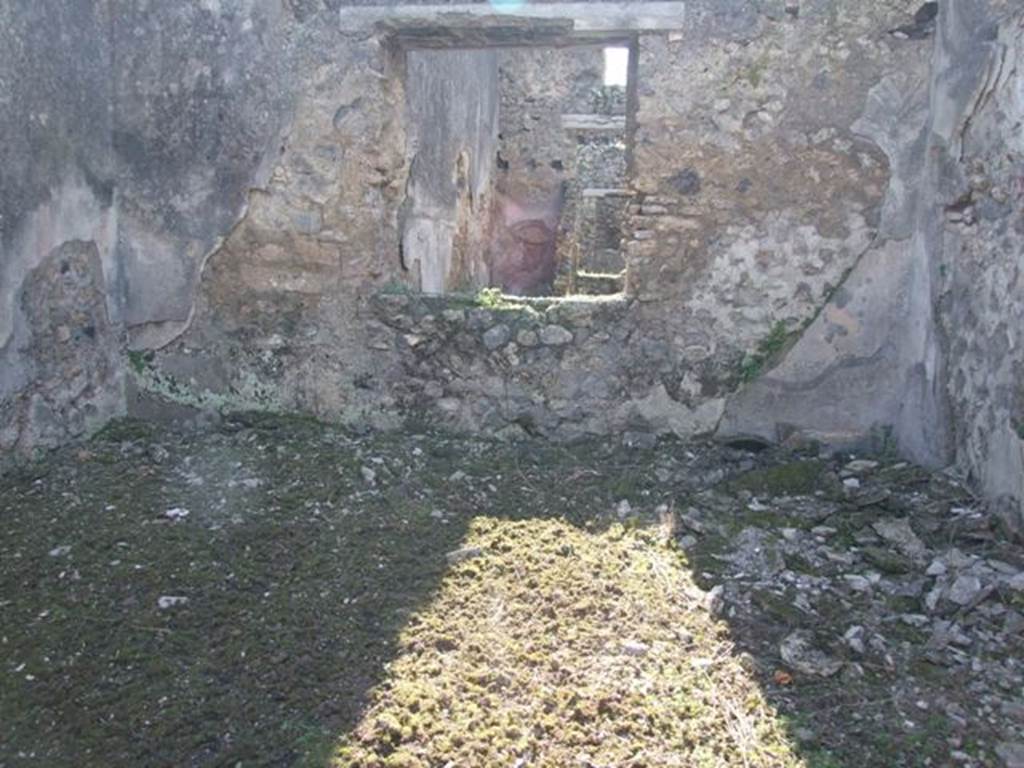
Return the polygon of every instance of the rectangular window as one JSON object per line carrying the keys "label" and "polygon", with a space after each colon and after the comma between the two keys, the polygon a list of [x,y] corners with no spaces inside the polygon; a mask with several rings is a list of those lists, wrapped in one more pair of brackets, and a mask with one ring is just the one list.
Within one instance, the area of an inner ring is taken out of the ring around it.
{"label": "rectangular window", "polygon": [[627,227],[630,198],[628,112],[631,106],[631,43],[615,38],[578,45],[410,49],[406,58],[407,130],[410,177],[402,224],[402,260],[413,282],[425,293],[473,292],[487,286],[518,296],[620,295],[625,292],[627,267],[622,240]]}

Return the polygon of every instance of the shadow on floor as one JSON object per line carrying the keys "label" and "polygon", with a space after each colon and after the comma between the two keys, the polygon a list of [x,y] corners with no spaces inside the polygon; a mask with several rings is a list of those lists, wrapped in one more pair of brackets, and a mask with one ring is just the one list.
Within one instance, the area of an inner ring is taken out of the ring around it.
{"label": "shadow on floor", "polygon": [[[508,446],[439,436],[380,435],[362,439],[309,422],[249,417],[205,435],[176,435],[129,422],[115,425],[83,449],[71,450],[4,480],[0,488],[4,534],[0,544],[0,596],[6,662],[0,684],[0,765],[266,766],[327,765],[341,735],[357,729],[374,688],[386,681],[408,619],[433,601],[472,520],[483,515],[504,520],[559,519],[596,534],[632,514],[620,502],[648,515],[661,500],[694,492],[755,464],[755,459],[708,445],[699,456],[680,443],[626,455],[601,444]],[[781,711],[809,766],[924,765],[924,756],[943,754],[945,731],[929,729],[922,738],[888,739],[877,757],[846,750],[853,709],[867,705],[885,713],[886,676],[844,697],[836,679],[795,689],[776,685],[777,643],[785,619],[765,611],[733,622],[732,634],[754,661],[750,672]],[[175,606],[160,608],[160,598],[183,598]],[[863,701],[863,691],[873,691],[880,701]]]}

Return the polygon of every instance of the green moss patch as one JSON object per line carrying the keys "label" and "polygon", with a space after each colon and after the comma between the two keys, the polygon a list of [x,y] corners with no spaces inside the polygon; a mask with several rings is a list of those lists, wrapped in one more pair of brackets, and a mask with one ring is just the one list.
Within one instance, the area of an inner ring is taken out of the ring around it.
{"label": "green moss patch", "polygon": [[559,520],[504,521],[481,517],[472,522],[465,542],[482,553],[450,570],[437,597],[411,620],[400,636],[401,652],[358,727],[344,740],[336,765],[360,767],[459,765],[508,765],[563,766],[577,764],[643,766],[717,765],[725,754],[738,765],[800,765],[779,722],[751,674],[730,651],[728,631],[686,594],[693,586],[679,557],[649,534],[617,527],[591,534]]}
{"label": "green moss patch", "polygon": [[[0,643],[0,765],[283,766],[374,768],[464,766],[741,766],[757,768],[918,765],[918,755],[940,756],[949,745],[940,729],[900,730],[907,713],[894,708],[894,677],[869,663],[862,677],[777,681],[780,638],[799,625],[840,639],[866,598],[761,585],[717,615],[705,590],[719,584],[737,532],[748,526],[811,529],[828,518],[837,544],[869,524],[874,511],[840,507],[815,494],[835,484],[835,466],[764,452],[754,460],[710,443],[661,442],[655,450],[625,451],[601,439],[565,446],[528,441],[513,445],[426,432],[356,435],[308,419],[252,414],[227,418],[216,431],[180,434],[131,420],[112,424],[95,439],[0,479]],[[683,556],[661,517],[668,504],[703,524]],[[912,702],[967,687],[909,670]],[[919,631],[883,629],[895,650],[928,639]],[[928,475],[901,468],[912,494],[927,491]],[[805,497],[755,506],[749,496],[763,493]],[[820,566],[791,554],[788,567],[811,573]],[[879,730],[862,713],[898,724]],[[880,741],[863,751],[865,733]]]}
{"label": "green moss patch", "polygon": [[801,460],[751,471],[734,479],[728,485],[734,490],[744,490],[757,494],[772,496],[814,495],[817,491],[835,495],[840,489],[838,481],[829,471],[823,462],[816,460]]}

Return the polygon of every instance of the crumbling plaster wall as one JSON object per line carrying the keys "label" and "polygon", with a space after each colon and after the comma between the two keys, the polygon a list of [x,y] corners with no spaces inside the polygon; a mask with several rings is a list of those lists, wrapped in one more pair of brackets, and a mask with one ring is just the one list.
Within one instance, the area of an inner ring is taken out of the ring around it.
{"label": "crumbling plaster wall", "polygon": [[[208,0],[192,3],[157,3],[146,0],[42,0],[38,3],[5,4],[0,10],[0,122],[3,182],[0,186],[0,450],[5,458],[86,434],[124,411],[136,380],[144,352],[166,345],[189,326],[203,300],[198,287],[205,265],[243,220],[263,225],[264,236],[243,232],[262,248],[264,280],[300,284],[287,256],[275,273],[274,251],[291,250],[293,232],[328,232],[318,239],[295,240],[296,249],[327,272],[335,266],[330,227],[336,222],[346,238],[372,223],[380,213],[362,172],[339,170],[344,142],[314,145],[290,167],[278,162],[291,132],[303,129],[293,118],[300,96],[315,99],[318,84],[331,77],[327,123],[346,124],[347,105],[374,93],[364,80],[385,81],[366,61],[377,62],[376,41],[340,30],[337,9],[314,2],[261,3],[250,0]],[[64,275],[62,247],[96,250],[100,269],[86,268],[91,287],[43,294],[53,303],[51,324],[24,311],[40,298],[37,269]],[[321,170],[331,185],[348,183],[359,206],[348,220],[343,212],[320,210]],[[97,347],[111,363],[89,387],[80,387],[80,370],[92,377]],[[57,368],[41,353],[50,337],[63,346]],[[279,193],[269,211],[263,190],[275,184]],[[393,238],[377,238],[389,256],[397,252]],[[361,162],[373,163],[373,150],[359,153]],[[345,265],[349,275],[360,270],[354,259]],[[68,319],[81,317],[81,327],[67,326]],[[125,345],[141,351],[129,360]],[[374,258],[361,245],[359,259]],[[394,202],[383,215],[393,220]],[[96,317],[98,294],[104,317]],[[373,136],[358,138],[367,147]]]}
{"label": "crumbling plaster wall", "polygon": [[185,326],[189,318],[204,261],[240,217],[249,189],[265,184],[279,133],[286,130],[294,101],[293,90],[315,60],[311,56],[316,34],[299,22],[305,17],[297,5],[237,0],[215,0],[191,3],[159,3],[149,0],[112,3],[113,99],[113,145],[118,164],[118,259],[123,307],[120,318],[140,343],[159,343]]}
{"label": "crumbling plaster wall", "polygon": [[[160,345],[189,324],[204,261],[243,213],[250,189],[260,186],[269,174],[279,133],[290,122],[293,82],[305,74],[313,50],[300,6],[238,0],[167,4],[138,0],[43,0],[0,7],[0,91],[3,164],[0,305],[0,448],[6,457],[86,434],[125,410],[125,341],[144,347]],[[58,290],[46,286],[45,276],[68,283]],[[26,311],[45,301],[45,317]],[[59,354],[45,352],[51,339],[62,346]]]}
{"label": "crumbling plaster wall", "polygon": [[[833,440],[876,430],[893,439],[902,452],[936,467],[952,460],[997,503],[1009,526],[1020,533],[1024,519],[1024,434],[1021,405],[1024,401],[1021,284],[1024,261],[1024,187],[1022,67],[1022,10],[1018,4],[996,0],[970,0],[944,5],[934,42],[934,65],[927,85],[896,71],[873,89],[871,106],[856,126],[886,150],[894,170],[882,218],[880,247],[871,249],[779,367],[731,399],[722,433],[754,432],[774,439],[791,430]],[[919,97],[908,101],[905,94],[917,83]]]}
{"label": "crumbling plaster wall", "polygon": [[[416,287],[399,258],[399,217],[409,179],[404,56],[387,31],[346,25],[347,11],[317,3],[257,4],[240,1],[157,6],[139,1],[121,5],[95,37],[111,41],[106,85],[113,108],[108,138],[117,238],[105,277],[112,328],[122,328],[134,349],[129,386],[134,413],[171,403],[193,406],[297,408],[331,418],[394,424],[410,407],[445,422],[481,428],[480,412],[530,410],[537,431],[552,436],[623,428],[609,413],[647,414],[629,423],[650,431],[711,431],[742,376],[744,357],[779,324],[794,331],[807,322],[874,242],[890,174],[884,146],[855,130],[875,90],[890,72],[905,73],[901,93],[912,94],[928,68],[929,42],[897,40],[887,33],[915,11],[916,3],[811,1],[792,14],[793,4],[691,1],[675,26],[638,30],[635,178],[641,197],[629,251],[628,298],[616,326],[600,331],[619,340],[615,353],[580,351],[563,376],[540,378],[502,360],[515,349],[496,349],[433,382],[417,372],[413,347],[370,300],[375,293]],[[516,409],[473,382],[480,364],[521,388]],[[615,13],[594,2],[578,11],[583,28]],[[452,416],[449,379],[464,381],[456,399],[466,411]]]}
{"label": "crumbling plaster wall", "polygon": [[400,257],[401,231],[399,219],[409,179],[405,116],[404,57],[371,31],[341,33],[334,13],[324,9],[305,18],[304,71],[293,79],[293,114],[273,156],[267,181],[248,191],[248,209],[208,261],[197,294],[192,322],[183,334],[146,352],[133,376],[130,408],[136,413],[180,413],[176,408],[305,410],[329,419],[397,425],[392,401],[374,385],[379,376],[390,378],[388,356],[373,348],[364,306],[369,296],[383,288],[419,289],[417,272],[404,270]]}
{"label": "crumbling plaster wall", "polygon": [[940,65],[936,74],[935,98],[943,101],[943,111],[936,110],[934,129],[934,182],[940,196],[932,215],[939,231],[932,258],[939,288],[937,303],[941,330],[948,342],[949,366],[946,384],[951,399],[958,463],[993,500],[1010,529],[1024,536],[1024,8],[1013,2],[970,2],[957,7],[943,20]]}
{"label": "crumbling plaster wall", "polygon": [[[821,0],[788,14],[785,4],[691,2],[677,29],[639,32],[635,178],[641,198],[629,251],[628,311],[602,332],[617,339],[615,349],[576,348],[560,376],[540,376],[508,361],[519,358],[513,337],[481,356],[465,351],[437,373],[422,370],[420,334],[368,299],[383,288],[401,291],[414,282],[397,260],[396,219],[409,173],[403,124],[403,54],[371,31],[333,52],[299,84],[288,138],[268,182],[252,196],[249,212],[208,264],[190,330],[154,355],[136,380],[144,392],[200,404],[308,409],[326,417],[391,423],[410,410],[464,428],[493,428],[489,413],[509,414],[512,423],[528,412],[534,429],[553,438],[630,428],[684,433],[712,431],[743,374],[743,361],[777,325],[796,332],[809,322],[864,254],[884,250],[878,231],[891,175],[885,137],[857,129],[889,73],[902,73],[894,93],[911,103],[927,78],[930,41],[898,40],[887,32],[912,17],[916,2],[847,3]],[[509,382],[498,396],[487,377]]]}
{"label": "crumbling plaster wall", "polygon": [[104,4],[43,2],[0,5],[0,307],[0,463],[40,446],[54,446],[94,429],[125,408],[118,365],[109,364],[119,342],[107,319],[118,312],[118,302],[103,289],[116,278],[116,201],[109,101],[112,85],[108,31],[112,16]]}
{"label": "crumbling plaster wall", "polygon": [[[899,173],[887,149],[893,137],[864,132],[863,123],[874,112],[876,91],[897,72],[901,81],[890,85],[897,114],[905,114],[927,80],[931,46],[928,41],[895,39],[887,32],[912,17],[916,3],[817,3],[783,4],[758,14],[729,3],[692,7],[684,29],[673,35],[640,38],[639,99],[634,155],[636,185],[641,196],[633,242],[628,244],[629,290],[641,303],[642,323],[671,350],[673,367],[659,366],[658,375],[672,396],[682,402],[725,401],[745,379],[763,375],[761,352],[772,339],[800,333],[859,263],[885,249],[887,234],[880,231],[889,182]],[[831,408],[831,392],[806,397],[805,407]],[[770,420],[774,440],[776,412],[754,410],[743,426],[755,418]],[[726,431],[738,431],[735,406],[725,418]],[[882,405],[863,402],[870,419],[879,417]]]}
{"label": "crumbling plaster wall", "polygon": [[[393,425],[409,414],[463,429],[524,430],[560,438],[595,432],[760,434],[775,439],[802,433],[843,444],[881,430],[913,457],[937,465],[952,455],[994,496],[1021,498],[1020,291],[1020,11],[1011,0],[967,0],[944,4],[937,39],[901,39],[888,33],[919,10],[916,0],[889,2],[692,0],[679,15],[650,13],[659,23],[639,32],[634,167],[636,189],[626,300],[489,307],[417,297],[399,258],[400,214],[409,178],[404,57],[388,31],[346,23],[349,4],[335,0],[152,2],[45,0],[0,8],[3,156],[0,318],[0,449],[58,444],[125,410],[124,372],[132,413],[250,407],[305,410],[334,420]],[[796,343],[777,366],[766,345],[780,331]],[[588,3],[580,27],[593,28],[601,3]],[[483,24],[461,16],[440,23]]]}

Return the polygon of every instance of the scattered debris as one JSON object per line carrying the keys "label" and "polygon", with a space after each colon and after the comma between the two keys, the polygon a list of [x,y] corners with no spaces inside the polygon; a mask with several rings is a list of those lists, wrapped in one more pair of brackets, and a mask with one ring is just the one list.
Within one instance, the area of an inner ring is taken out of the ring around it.
{"label": "scattered debris", "polygon": [[[595,439],[566,447],[531,441],[515,445],[432,433],[358,434],[298,420],[254,417],[188,435],[124,425],[89,443],[87,464],[72,450],[56,451],[40,470],[0,482],[6,529],[0,544],[0,576],[6,657],[30,663],[0,695],[0,706],[20,712],[0,746],[0,763],[24,750],[53,765],[86,749],[63,702],[73,702],[110,721],[149,721],[173,764],[209,763],[214,746],[195,746],[205,710],[215,705],[228,722],[258,722],[268,727],[231,726],[231,741],[217,741],[215,760],[230,765],[262,753],[271,764],[327,764],[340,739],[352,755],[374,755],[358,765],[474,764],[489,750],[488,764],[543,763],[555,747],[564,765],[585,752],[591,765],[630,764],[612,745],[642,744],[648,764],[671,765],[659,748],[701,764],[690,750],[705,744],[728,756],[750,722],[770,753],[747,752],[747,765],[796,768],[794,748],[830,754],[824,765],[1010,767],[1019,756],[1024,666],[1024,552],[1000,533],[999,519],[950,478],[879,457],[825,457],[770,448],[664,441],[645,449]],[[96,734],[90,755],[145,764],[151,757],[113,730]],[[244,713],[224,695],[257,680],[276,695],[250,697]],[[87,646],[94,662],[65,663],[70,649]],[[627,728],[630,734],[596,747],[588,738]],[[151,444],[168,450],[154,483]],[[140,525],[153,511],[186,525]],[[74,563],[25,556],[34,550],[65,558],[74,546]],[[554,707],[550,713],[505,707],[514,701]],[[286,720],[312,724],[294,732],[276,727]],[[557,732],[523,729],[553,719]],[[147,619],[140,607],[157,604],[160,613]],[[465,738],[460,749],[440,739]]]}
{"label": "scattered debris", "polygon": [[796,671],[804,674],[825,677],[829,677],[837,673],[843,667],[843,662],[831,657],[816,646],[814,636],[808,631],[798,630],[788,635],[780,645],[780,655],[783,661]]}
{"label": "scattered debris", "polygon": [[182,606],[188,603],[188,598],[183,596],[162,596],[158,598],[157,604],[159,609],[163,610],[179,606]]}

